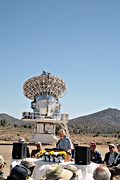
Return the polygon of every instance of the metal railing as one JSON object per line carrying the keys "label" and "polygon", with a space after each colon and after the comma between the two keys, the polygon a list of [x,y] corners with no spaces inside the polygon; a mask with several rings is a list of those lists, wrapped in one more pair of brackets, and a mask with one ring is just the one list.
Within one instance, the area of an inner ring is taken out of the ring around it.
{"label": "metal railing", "polygon": [[23,112],[22,115],[22,119],[31,119],[29,120],[33,119],[31,120],[38,119],[43,119],[47,118],[59,120],[66,120],[64,119],[68,120],[68,114],[53,113],[52,115],[46,114],[40,114],[36,112]]}

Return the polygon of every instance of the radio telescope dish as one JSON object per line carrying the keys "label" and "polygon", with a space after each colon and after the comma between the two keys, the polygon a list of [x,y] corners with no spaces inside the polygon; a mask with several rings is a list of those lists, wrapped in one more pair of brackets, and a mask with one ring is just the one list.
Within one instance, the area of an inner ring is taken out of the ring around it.
{"label": "radio telescope dish", "polygon": [[44,71],[43,72],[40,76],[37,76],[29,79],[25,82],[23,86],[24,94],[26,97],[32,100],[36,99],[36,97],[40,96],[44,96],[49,95],[55,97],[57,99],[58,99],[64,96],[66,92],[67,88],[66,84],[63,80]]}

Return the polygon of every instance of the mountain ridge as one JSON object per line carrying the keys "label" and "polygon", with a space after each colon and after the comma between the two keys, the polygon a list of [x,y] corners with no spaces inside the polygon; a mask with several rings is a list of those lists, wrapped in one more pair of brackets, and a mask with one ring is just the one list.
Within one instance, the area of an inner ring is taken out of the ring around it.
{"label": "mountain ridge", "polygon": [[107,108],[109,109],[102,110],[98,112],[84,116],[79,117],[72,119],[68,122],[68,125],[70,132],[77,133],[95,133],[115,133],[120,131],[120,110],[111,108]]}
{"label": "mountain ridge", "polygon": [[[101,134],[120,133],[120,110],[119,110],[115,108],[108,108],[94,113],[78,117],[74,118],[75,119],[70,119],[68,122],[68,126],[70,133],[81,134],[90,134],[88,133],[96,134],[100,133]],[[26,124],[26,123],[22,121],[22,119],[18,119],[11,116],[5,113],[1,113],[0,116],[0,122],[4,121],[8,124],[13,125],[23,126],[22,125]]]}

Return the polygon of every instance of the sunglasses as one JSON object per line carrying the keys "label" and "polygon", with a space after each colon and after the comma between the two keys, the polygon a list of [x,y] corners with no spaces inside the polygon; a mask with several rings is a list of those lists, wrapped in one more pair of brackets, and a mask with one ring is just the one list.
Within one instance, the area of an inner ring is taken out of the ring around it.
{"label": "sunglasses", "polygon": [[96,145],[92,144],[89,146],[96,147]]}
{"label": "sunglasses", "polygon": [[109,149],[111,149],[115,147],[109,146]]}

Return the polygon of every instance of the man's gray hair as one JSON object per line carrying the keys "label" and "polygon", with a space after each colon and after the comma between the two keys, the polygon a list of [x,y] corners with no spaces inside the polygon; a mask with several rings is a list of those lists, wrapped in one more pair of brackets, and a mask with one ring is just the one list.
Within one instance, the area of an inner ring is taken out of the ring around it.
{"label": "man's gray hair", "polygon": [[104,165],[100,165],[94,170],[93,175],[94,180],[110,180],[111,174],[108,168]]}

